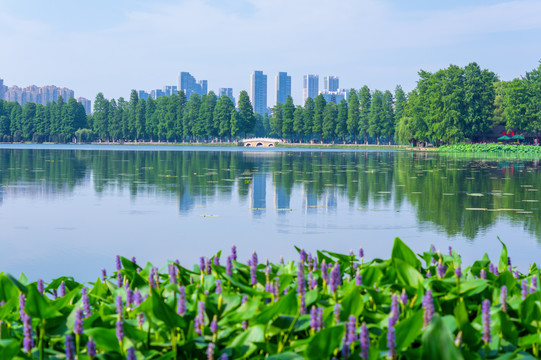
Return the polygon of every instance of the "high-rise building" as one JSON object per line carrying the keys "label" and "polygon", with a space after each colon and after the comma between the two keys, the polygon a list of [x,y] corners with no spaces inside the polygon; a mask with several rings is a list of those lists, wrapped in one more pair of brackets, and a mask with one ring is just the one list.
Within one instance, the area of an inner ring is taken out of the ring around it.
{"label": "high-rise building", "polygon": [[336,91],[332,91],[324,90],[319,93],[325,98],[326,102],[332,102],[338,104],[340,103],[342,99],[347,99],[348,94],[346,90],[344,89],[340,89]]}
{"label": "high-rise building", "polygon": [[177,86],[164,86],[163,91],[163,93],[166,95],[164,96],[169,96],[173,95],[177,93]]}
{"label": "high-rise building", "polygon": [[150,93],[143,90],[139,90],[138,93],[138,99],[141,100],[146,100],[150,97]]}
{"label": "high-rise building", "polygon": [[258,113],[262,115],[267,112],[267,76],[261,71],[254,71],[251,76],[251,100],[254,112]]}
{"label": "high-rise building", "polygon": [[79,97],[78,99],[77,97],[77,102],[81,103],[83,106],[87,115],[90,115],[91,113],[91,101],[85,98],[81,97]]}
{"label": "high-rise building", "polygon": [[65,103],[71,98],[74,97],[74,91],[67,88],[59,88],[55,86],[50,86],[38,87],[34,85],[23,88],[17,86],[13,86],[8,88],[2,84],[0,87],[0,92],[4,92],[2,98],[8,101],[16,101],[22,106],[28,102],[30,102],[45,105],[49,102],[56,102],[61,95]]}
{"label": "high-rise building", "polygon": [[218,95],[218,97],[222,97],[220,96],[225,95],[229,97],[230,97],[234,104],[236,104],[235,99],[233,95],[233,89],[231,88],[219,88]]}
{"label": "high-rise building", "polygon": [[280,72],[275,76],[276,99],[276,104],[283,104],[287,101],[287,97],[291,95],[291,76],[287,76],[287,72]]}
{"label": "high-rise building", "polygon": [[196,79],[188,72],[180,72],[178,78],[177,91],[183,90],[185,93],[188,100],[192,94],[195,93],[202,95],[207,93],[208,84],[207,80],[203,80],[196,82]]}
{"label": "high-rise building", "polygon": [[331,91],[337,91],[339,88],[339,77],[335,76],[325,76],[324,79],[324,90]]}
{"label": "high-rise building", "polygon": [[4,84],[4,80],[2,79],[0,79],[0,99],[3,100],[4,100],[5,94],[7,90],[7,88]]}
{"label": "high-rise building", "polygon": [[303,82],[303,104],[305,103],[307,98],[309,97],[314,98],[318,95],[319,89],[319,75],[309,74],[308,75],[304,75]]}
{"label": "high-rise building", "polygon": [[156,90],[151,90],[150,95],[151,98],[155,100],[159,97],[163,96],[166,94],[160,89],[154,89]]}

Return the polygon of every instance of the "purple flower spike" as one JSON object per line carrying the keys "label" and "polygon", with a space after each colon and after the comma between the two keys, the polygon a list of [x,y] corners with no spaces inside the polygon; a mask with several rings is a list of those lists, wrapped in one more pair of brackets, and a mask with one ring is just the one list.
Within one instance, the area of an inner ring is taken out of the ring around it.
{"label": "purple flower spike", "polygon": [[426,275],[427,278],[430,278],[432,275],[430,271],[431,270],[427,270]]}
{"label": "purple flower spike", "polygon": [[87,294],[87,289],[88,288],[84,287],[82,289],[82,297],[83,307],[85,315],[85,318],[87,318],[91,316],[91,309],[88,295]]}
{"label": "purple flower spike", "polygon": [[443,278],[445,274],[446,268],[442,263],[440,258],[440,261],[437,266],[437,273],[439,278]]}
{"label": "purple flower spike", "polygon": [[312,286],[314,282],[314,279],[312,271],[309,271],[308,278],[308,284],[309,290],[312,290],[313,288]]}
{"label": "purple flower spike", "polygon": [[255,285],[257,284],[256,269],[256,264],[255,266],[253,262],[250,262],[250,271],[251,281],[251,285]]}
{"label": "purple flower spike", "polygon": [[500,295],[501,301],[502,312],[507,312],[507,302],[506,304],[507,296],[507,288],[504,284],[501,289],[501,297]]}
{"label": "purple flower spike", "polygon": [[453,247],[449,246],[448,251],[449,251],[449,255],[452,256],[453,255],[452,252],[452,248]]}
{"label": "purple flower spike", "polygon": [[179,288],[179,292],[178,307],[177,309],[178,315],[183,316],[186,314],[186,299],[185,288],[184,286],[180,286]]}
{"label": "purple flower spike", "polygon": [[360,272],[360,271],[359,267],[356,272],[355,280],[355,284],[358,286],[361,286],[362,284],[362,276]]}
{"label": "purple flower spike", "polygon": [[127,360],[137,360],[136,358],[135,349],[134,347],[130,347],[127,351]]}
{"label": "purple flower spike", "polygon": [[136,262],[136,258],[134,255],[131,260],[134,265],[138,264]]}
{"label": "purple flower spike", "polygon": [[121,273],[119,271],[117,274],[117,287],[120,288],[123,286],[123,277]]}
{"label": "purple flower spike", "polygon": [[491,325],[490,310],[491,305],[490,300],[487,299],[483,301],[482,306],[482,313],[483,331],[483,335],[482,339],[487,345],[491,342],[490,323]]}
{"label": "purple flower spike", "polygon": [[300,296],[300,306],[299,313],[302,315],[306,314],[306,308],[305,297],[305,293],[301,293]]}
{"label": "purple flower spike", "polygon": [[42,294],[44,293],[44,284],[42,279],[38,279],[37,284],[38,291]]}
{"label": "purple flower spike", "polygon": [[481,279],[486,279],[486,273],[485,269],[481,269],[480,274]]}
{"label": "purple flower spike", "polygon": [[231,253],[232,259],[236,261],[237,259],[237,249],[235,245],[233,245],[231,251]]}
{"label": "purple flower spike", "polygon": [[117,296],[116,301],[116,313],[120,316],[122,316],[123,312],[123,303],[122,296]]}
{"label": "purple flower spike", "polygon": [[216,266],[220,266],[220,257],[217,255],[215,255],[214,260],[214,265]]}
{"label": "purple flower spike", "polygon": [[121,260],[119,255],[117,255],[116,258],[116,270],[118,271],[122,269],[122,267]]}
{"label": "purple flower spike", "polygon": [[392,297],[390,313],[391,313],[391,316],[389,320],[389,324],[393,326],[397,323],[399,316],[399,308],[398,297],[395,293]]}
{"label": "purple flower spike", "polygon": [[308,253],[307,257],[307,261],[306,262],[310,268],[310,264],[312,264],[312,262],[313,258],[311,253]]}
{"label": "purple flower spike", "polygon": [[220,358],[220,360],[229,360],[227,353],[223,353]]}
{"label": "purple flower spike", "polygon": [[25,316],[26,315],[24,311],[25,307],[26,299],[24,294],[20,292],[19,297],[19,305],[20,319],[23,320]]}
{"label": "purple flower spike", "polygon": [[535,290],[537,290],[538,284],[537,280],[537,276],[535,275],[534,275],[531,280],[531,287]]}
{"label": "purple flower spike", "polygon": [[528,283],[527,279],[524,279],[522,282],[521,287],[521,291],[522,299],[525,299],[528,293]]}
{"label": "purple flower spike", "polygon": [[337,303],[334,308],[335,323],[337,324],[340,323],[340,314],[341,310],[340,305],[341,304]]}
{"label": "purple flower spike", "polygon": [[346,339],[345,344],[349,347],[352,343],[356,341],[356,318],[354,315],[350,315],[348,319],[348,322],[346,328]]}
{"label": "purple flower spike", "polygon": [[205,271],[205,263],[206,265],[205,259],[204,257],[200,257],[200,261],[199,268],[200,266],[200,270],[203,274]]}
{"label": "purple flower spike", "polygon": [[211,260],[208,258],[206,258],[205,261],[205,272],[207,275],[211,274]]}
{"label": "purple flower spike", "polygon": [[329,282],[328,275],[328,271],[327,264],[325,259],[323,259],[320,266],[321,268],[321,275],[324,280],[328,283]]}
{"label": "purple flower spike", "polygon": [[90,358],[96,356],[96,351],[95,344],[92,338],[89,338],[88,342],[87,343],[87,353]]}
{"label": "purple flower spike", "polygon": [[391,320],[390,318],[389,323],[387,338],[387,346],[389,350],[389,356],[391,360],[395,360],[396,358],[396,348],[395,350],[396,342],[396,336],[394,326],[394,324],[391,324]]}
{"label": "purple flower spike", "polygon": [[497,266],[494,266],[493,273],[495,276],[499,276],[499,271]]}
{"label": "purple flower spike", "polygon": [[[313,274],[312,276],[312,279],[310,281],[310,285],[309,285],[311,289],[316,289],[318,284],[318,283],[317,279],[313,277]],[[310,273],[311,275],[312,273],[311,271]]]}
{"label": "purple flower spike", "polygon": [[408,297],[405,289],[403,289],[401,295],[400,300],[404,307],[407,307],[408,303]]}
{"label": "purple flower spike", "polygon": [[126,290],[126,307],[131,307],[132,303],[133,305],[133,300],[134,294],[133,290],[129,288],[129,289]]}
{"label": "purple flower spike", "polygon": [[211,342],[212,343],[209,343],[207,350],[207,360],[214,360],[214,354],[215,344]]}
{"label": "purple flower spike", "polygon": [[107,272],[105,268],[103,268],[102,271],[102,281],[105,282],[107,277]]}
{"label": "purple flower spike", "polygon": [[[247,295],[243,295],[242,299],[241,300],[241,304],[245,304],[248,300],[248,296]],[[248,321],[246,320],[242,322],[242,326],[244,330],[247,330],[248,326]]]}
{"label": "purple flower spike", "polygon": [[27,353],[28,354],[30,354],[33,347],[34,347],[34,343],[32,331],[31,318],[27,314],[23,312],[22,315],[21,319],[23,323],[23,333],[24,337],[23,342],[23,351]]}
{"label": "purple flower spike", "polygon": [[255,249],[252,255],[252,265],[256,267],[257,267],[258,263],[258,257],[256,252]]}
{"label": "purple flower spike", "polygon": [[216,282],[216,284],[215,293],[220,294],[222,293],[222,285],[221,287],[222,283],[221,280],[217,279]]}
{"label": "purple flower spike", "polygon": [[362,247],[359,249],[359,256],[361,260],[364,258],[364,251]]}
{"label": "purple flower spike", "polygon": [[216,334],[218,330],[217,317],[218,316],[214,315],[213,319],[210,325],[210,329],[212,333],[212,334]]}
{"label": "purple flower spike", "polygon": [[370,338],[368,328],[367,329],[366,323],[363,323],[361,327],[360,334],[361,355],[363,359],[367,360],[369,356]]}
{"label": "purple flower spike", "polygon": [[122,318],[119,318],[116,323],[116,336],[119,342],[122,343],[124,337],[123,322]]}
{"label": "purple flower spike", "polygon": [[319,330],[318,327],[318,321],[317,317],[318,313],[318,309],[314,306],[312,306],[310,312],[310,326],[313,331],[316,332]]}
{"label": "purple flower spike", "polygon": [[332,293],[336,293],[338,286],[340,286],[341,276],[340,270],[339,263],[335,263],[335,264],[331,272],[331,276],[330,283]]}
{"label": "purple flower spike", "polygon": [[78,335],[81,335],[83,332],[83,310],[79,308],[76,311],[76,316],[74,326],[74,333]]}
{"label": "purple flower spike", "polygon": [[75,358],[75,351],[73,341],[73,339],[71,335],[67,335],[65,338],[65,350],[66,360],[74,360]]}
{"label": "purple flower spike", "polygon": [[199,301],[198,308],[198,313],[195,320],[196,320],[196,331],[199,335],[203,335],[203,329],[205,320],[204,315],[205,317],[205,304],[203,301]]}
{"label": "purple flower spike", "polygon": [[491,263],[489,263],[489,271],[490,273],[494,273],[494,265]]}
{"label": "purple flower spike", "polygon": [[227,257],[226,274],[231,277],[233,273],[232,255]]}
{"label": "purple flower spike", "polygon": [[64,281],[62,281],[60,285],[60,288],[59,293],[60,297],[62,297],[66,295],[66,286]]}
{"label": "purple flower spike", "polygon": [[462,272],[461,267],[462,266],[458,265],[457,266],[455,269],[455,274],[457,277],[458,278],[462,277]]}
{"label": "purple flower spike", "polygon": [[429,289],[423,297],[422,304],[424,309],[423,320],[423,328],[426,328],[430,323],[432,319],[434,312],[434,307],[432,294],[432,290]]}
{"label": "purple flower spike", "polygon": [[520,276],[520,275],[518,270],[515,270],[514,275],[515,279],[518,280]]}
{"label": "purple flower spike", "polygon": [[170,265],[169,263],[169,277],[170,283],[177,285],[177,269],[175,265],[171,263]]}
{"label": "purple flower spike", "polygon": [[305,293],[306,289],[305,288],[306,285],[305,280],[304,263],[305,262],[301,261],[298,266],[297,283],[297,291],[300,295],[301,294]]}
{"label": "purple flower spike", "polygon": [[304,249],[301,249],[300,252],[300,261],[302,262],[306,262],[307,258],[306,260],[306,253]]}

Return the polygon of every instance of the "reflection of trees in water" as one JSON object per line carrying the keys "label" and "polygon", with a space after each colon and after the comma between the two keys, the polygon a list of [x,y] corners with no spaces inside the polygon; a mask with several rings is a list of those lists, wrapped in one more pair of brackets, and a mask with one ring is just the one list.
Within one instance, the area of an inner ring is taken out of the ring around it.
{"label": "reflection of trees in water", "polygon": [[[7,149],[0,151],[0,184],[38,192],[72,192],[75,187],[87,183],[91,177],[96,193],[128,191],[131,196],[159,193],[173,195],[178,199],[180,213],[188,213],[195,207],[217,198],[229,200],[236,191],[240,201],[246,201],[255,188],[254,179],[263,184],[269,176],[272,182],[276,208],[290,207],[290,199],[295,192],[301,192],[307,209],[319,207],[336,208],[339,199],[347,199],[351,208],[396,208],[410,204],[416,210],[418,222],[434,224],[451,236],[460,235],[473,239],[477,234],[503,219],[522,226],[530,233],[541,235],[541,224],[538,220],[538,190],[541,186],[537,160],[474,160],[431,153],[357,152],[272,152],[264,153],[205,151],[109,151]],[[256,194],[263,202],[268,189],[260,184]],[[495,211],[467,209],[521,209],[532,213],[521,213],[515,210]]]}

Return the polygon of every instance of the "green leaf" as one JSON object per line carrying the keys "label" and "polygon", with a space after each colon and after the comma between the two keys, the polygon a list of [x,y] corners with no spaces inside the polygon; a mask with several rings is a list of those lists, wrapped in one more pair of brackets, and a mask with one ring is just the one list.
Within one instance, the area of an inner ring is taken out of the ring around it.
{"label": "green leaf", "polygon": [[349,315],[353,315],[357,317],[362,313],[363,309],[363,303],[361,295],[357,286],[354,286],[348,293],[343,296],[341,303],[342,310],[340,316],[343,322],[348,319]]}
{"label": "green leaf", "polygon": [[56,308],[53,304],[50,304],[38,290],[35,286],[29,286],[25,307],[25,311],[30,317],[34,318],[43,319],[47,319],[62,315]]}
{"label": "green leaf", "polygon": [[421,273],[414,267],[399,258],[394,258],[393,262],[399,282],[404,285],[415,288],[422,286],[424,279]]}
{"label": "green leaf", "polygon": [[413,315],[404,320],[399,322],[395,327],[396,339],[396,347],[399,351],[405,349],[412,344],[422,330],[423,326],[423,310],[419,310]]}
{"label": "green leaf", "polygon": [[299,360],[304,359],[303,357],[293,352],[287,352],[279,354],[278,354],[267,357],[266,360]]}
{"label": "green leaf", "polygon": [[90,337],[92,337],[97,346],[98,349],[102,349],[108,352],[115,352],[119,353],[120,349],[119,342],[116,336],[116,329],[112,329],[96,327],[86,330],[84,330],[84,334]]}
{"label": "green leaf", "polygon": [[[0,301],[6,301],[6,302],[12,298],[16,298],[19,294],[19,290],[6,274],[2,273],[0,273]],[[24,292],[25,294],[26,292],[26,287]]]}
{"label": "green leaf", "polygon": [[164,322],[168,329],[172,329],[174,328],[183,326],[185,322],[173,309],[167,305],[162,297],[153,289],[151,294],[152,302],[152,312],[155,317],[160,320]]}
{"label": "green leaf", "polygon": [[392,251],[391,259],[393,262],[397,259],[402,260],[407,263],[415,269],[419,269],[421,266],[421,262],[414,253],[398,236],[395,240]]}
{"label": "green leaf", "polygon": [[257,311],[261,300],[259,297],[248,298],[248,301],[239,307],[238,307],[236,311],[233,311],[219,321],[220,325],[232,324],[242,322],[242,321],[252,319]]}
{"label": "green leaf", "polygon": [[340,345],[345,332],[345,325],[338,325],[326,328],[316,333],[311,339],[305,351],[305,358],[310,359],[330,359],[335,349],[337,349]]}
{"label": "green leaf", "polygon": [[473,328],[469,319],[467,309],[465,304],[463,300],[461,299],[456,306],[454,310],[455,319],[459,328],[463,334],[462,338],[464,343],[468,344],[473,349],[480,341],[481,337],[478,331]]}
{"label": "green leaf", "polygon": [[502,245],[502,250],[500,256],[498,267],[499,272],[501,273],[505,271],[508,267],[508,253],[506,245],[502,242],[500,238],[498,236],[498,239]]}
{"label": "green leaf", "polygon": [[255,319],[255,323],[262,324],[266,324],[275,317],[279,315],[295,315],[298,311],[298,306],[295,291],[290,291],[288,294],[279,299],[279,301],[269,306],[258,315]]}
{"label": "green leaf", "polygon": [[243,332],[230,342],[229,347],[234,349],[235,353],[235,359],[247,357],[257,349],[255,342],[260,342],[264,341],[264,325],[256,325],[249,328]]}
{"label": "green leaf", "polygon": [[464,358],[461,353],[454,343],[451,333],[439,315],[435,313],[430,324],[425,331],[422,338],[422,360],[429,360],[436,359],[445,360],[460,360]]}
{"label": "green leaf", "polygon": [[462,294],[467,297],[475,295],[483,291],[487,288],[489,284],[487,280],[481,279],[475,279],[466,281],[460,283],[460,294]]}
{"label": "green leaf", "polygon": [[530,325],[534,322],[536,322],[538,326],[541,324],[541,292],[537,291],[528,295],[524,301],[520,304],[519,311],[521,322],[525,325]]}
{"label": "green leaf", "polygon": [[16,356],[19,352],[20,348],[20,343],[15,339],[9,339],[5,340],[0,340],[0,359],[5,360],[9,360]]}
{"label": "green leaf", "polygon": [[510,318],[509,315],[502,311],[499,311],[498,314],[500,321],[503,338],[513,344],[517,344],[518,340],[518,332],[514,324]]}

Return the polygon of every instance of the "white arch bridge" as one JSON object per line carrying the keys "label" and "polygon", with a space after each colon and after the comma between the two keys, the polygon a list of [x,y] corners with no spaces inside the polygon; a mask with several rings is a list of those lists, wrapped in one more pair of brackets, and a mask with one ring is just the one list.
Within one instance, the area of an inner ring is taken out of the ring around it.
{"label": "white arch bridge", "polygon": [[278,143],[282,143],[283,141],[279,139],[271,138],[251,138],[247,139],[243,139],[242,142],[244,147],[273,147]]}

